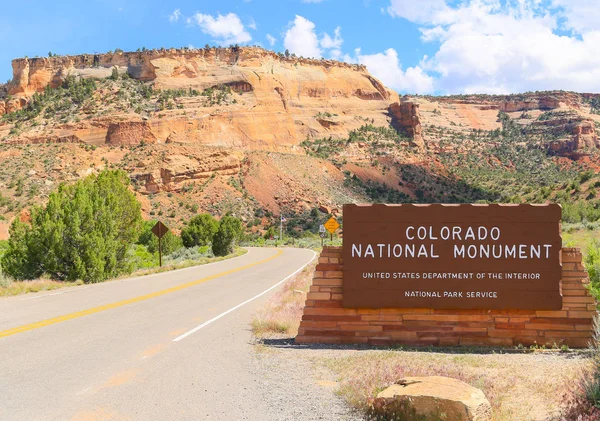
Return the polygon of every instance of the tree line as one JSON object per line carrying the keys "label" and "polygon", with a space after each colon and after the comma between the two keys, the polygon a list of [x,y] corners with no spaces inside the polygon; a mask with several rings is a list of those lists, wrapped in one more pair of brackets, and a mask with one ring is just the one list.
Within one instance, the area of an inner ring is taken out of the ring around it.
{"label": "tree line", "polygon": [[[48,202],[45,206],[33,206],[30,221],[24,222],[18,217],[11,223],[8,247],[0,262],[3,272],[17,280],[37,279],[43,275],[56,280],[72,281],[80,279],[87,283],[103,281],[130,272],[134,269],[132,256],[136,245],[141,245],[151,253],[156,253],[159,241],[150,231],[156,221],[143,221],[140,205],[131,190],[129,177],[123,170],[105,170],[97,175],[90,176],[70,185],[62,185],[50,195]],[[210,246],[214,255],[223,256],[232,252],[243,235],[242,221],[228,214],[218,221],[209,214],[201,214],[192,218],[181,231],[180,237],[170,232],[162,238],[163,252],[167,255],[185,247]]]}

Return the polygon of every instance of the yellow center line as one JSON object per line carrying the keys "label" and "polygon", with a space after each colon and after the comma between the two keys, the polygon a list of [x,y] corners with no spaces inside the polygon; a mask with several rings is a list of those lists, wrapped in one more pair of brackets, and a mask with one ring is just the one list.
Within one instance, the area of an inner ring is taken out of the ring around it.
{"label": "yellow center line", "polygon": [[241,271],[270,261],[282,255],[283,251],[279,249],[276,254],[266,259],[223,272],[200,279],[148,294],[104,305],[99,306],[84,310],[64,315],[51,318],[25,325],[6,330],[0,331],[0,338],[9,336],[31,330],[77,318],[115,308],[143,301],[185,289],[217,278]]}

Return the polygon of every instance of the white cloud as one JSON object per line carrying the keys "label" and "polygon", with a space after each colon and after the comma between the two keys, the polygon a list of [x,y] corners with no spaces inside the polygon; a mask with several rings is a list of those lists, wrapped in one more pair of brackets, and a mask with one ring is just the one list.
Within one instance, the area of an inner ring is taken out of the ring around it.
{"label": "white cloud", "polygon": [[334,31],[334,38],[331,38],[326,32],[320,42],[321,47],[328,49],[340,49],[344,39],[341,38],[341,29],[338,25]]}
{"label": "white cloud", "polygon": [[248,26],[250,29],[255,30],[257,29],[257,25],[254,19],[252,17],[249,24],[248,25]]}
{"label": "white cloud", "polygon": [[319,40],[314,30],[315,28],[315,24],[301,16],[297,15],[292,25],[287,31],[284,38],[284,47],[292,53],[306,57],[321,57],[321,50],[319,47]]}
{"label": "white cloud", "polygon": [[296,15],[295,20],[291,22],[284,38],[284,47],[291,52],[301,56],[318,58],[326,55],[335,59],[339,59],[342,55],[341,47],[343,42],[341,35],[341,29],[339,26],[335,28],[333,37],[324,32],[320,40],[315,31],[315,24],[302,16]]}
{"label": "white cloud", "polygon": [[414,93],[432,93],[434,90],[434,81],[432,77],[426,74],[420,66],[410,67],[403,71],[396,49],[390,48],[382,53],[370,54],[362,54],[360,49],[356,49],[354,57],[346,55],[344,57],[345,61],[365,65],[370,72],[387,86],[401,92]]}
{"label": "white cloud", "polygon": [[267,39],[271,47],[272,46],[275,44],[276,40],[276,38],[272,36],[273,35],[267,33],[266,36]]}
{"label": "white cloud", "polygon": [[[411,3],[400,0],[392,0],[387,10],[392,16],[401,17],[421,25],[422,41],[439,43],[436,53],[431,58],[424,58],[417,68],[436,76],[436,88],[442,92],[452,92],[471,93],[476,92],[505,93],[532,90],[561,89],[580,91],[600,91],[600,80],[597,76],[600,62],[600,12],[592,6],[597,0],[554,0],[551,7],[539,0],[521,0],[503,5],[499,0],[466,0],[455,6],[449,6],[442,0],[422,0],[417,8]],[[560,28],[571,30],[579,35],[569,36],[559,32]],[[580,4],[581,8],[575,8],[574,3]]]}
{"label": "white cloud", "polygon": [[178,21],[181,16],[181,14],[180,9],[175,9],[171,15],[169,15],[169,21],[173,23],[179,22]]}
{"label": "white cloud", "polygon": [[324,1],[325,0],[302,0],[303,3],[320,3]]}
{"label": "white cloud", "polygon": [[187,22],[197,24],[203,33],[207,34],[213,37],[218,41],[224,44],[236,44],[247,43],[252,40],[251,36],[246,30],[240,19],[236,14],[232,13],[225,15],[219,14],[215,17],[205,14],[197,13]]}
{"label": "white cloud", "polygon": [[552,5],[557,8],[561,8],[558,12],[559,16],[564,17],[565,19],[564,27],[580,34],[590,31],[599,29],[600,15],[600,6],[597,0],[552,0]]}

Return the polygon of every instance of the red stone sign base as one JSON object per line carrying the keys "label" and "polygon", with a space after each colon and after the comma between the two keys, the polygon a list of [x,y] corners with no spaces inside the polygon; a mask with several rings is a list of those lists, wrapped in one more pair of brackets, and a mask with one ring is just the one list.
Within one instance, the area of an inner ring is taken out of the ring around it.
{"label": "red stone sign base", "polygon": [[476,345],[491,346],[544,345],[548,347],[565,344],[573,348],[587,347],[592,338],[594,317],[596,313],[596,304],[585,285],[589,280],[582,264],[582,255],[578,248],[563,248],[561,289],[563,305],[561,310],[553,311],[509,310],[440,310],[423,308],[415,309],[386,308],[380,309],[342,308],[343,267],[342,247],[325,247],[320,256],[306,303],[296,343],[340,343],[380,345],[397,344],[416,346],[436,345],[441,346],[472,346]]}

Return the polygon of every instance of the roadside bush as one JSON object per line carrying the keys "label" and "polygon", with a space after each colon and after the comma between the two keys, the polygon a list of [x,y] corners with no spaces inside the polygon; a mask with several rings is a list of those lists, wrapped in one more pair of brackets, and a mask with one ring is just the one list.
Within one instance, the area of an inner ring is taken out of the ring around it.
{"label": "roadside bush", "polygon": [[164,260],[172,264],[176,264],[187,261],[193,261],[198,260],[202,258],[208,258],[213,257],[212,249],[208,246],[201,246],[203,247],[182,248],[173,253]]}
{"label": "roadside bush", "polygon": [[188,248],[198,246],[205,246],[211,243],[219,227],[219,223],[209,214],[204,214],[196,215],[189,221],[186,227],[181,230],[181,237],[184,246]]}
{"label": "roadside bush", "polygon": [[590,288],[593,295],[598,299],[600,296],[600,244],[596,239],[588,246],[587,253],[584,259],[585,268],[588,273],[590,281]]}
{"label": "roadside bush", "polygon": [[241,220],[232,216],[227,215],[220,220],[218,229],[213,238],[212,249],[215,256],[224,256],[230,253],[232,253],[237,243],[242,237],[243,233],[243,229]]}
{"label": "roadside bush", "polygon": [[[144,221],[142,231],[138,239],[137,243],[145,246],[150,254],[158,253],[158,238],[151,230],[157,222],[156,220],[151,220],[147,221]],[[181,237],[175,235],[169,230],[162,238],[162,253],[166,256],[178,250],[183,247],[183,245]]]}
{"label": "roadside bush", "polygon": [[138,237],[141,220],[140,204],[129,190],[129,179],[126,172],[106,170],[99,174],[90,176],[71,185],[61,185],[57,191],[51,194],[45,207],[33,207],[31,211],[31,224],[22,223],[17,217],[11,226],[8,249],[2,259],[2,265],[6,273],[18,280],[37,278],[43,273],[56,280],[75,280],[80,279],[86,282],[97,282],[131,271],[131,266],[127,258],[128,250]]}

